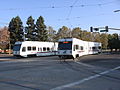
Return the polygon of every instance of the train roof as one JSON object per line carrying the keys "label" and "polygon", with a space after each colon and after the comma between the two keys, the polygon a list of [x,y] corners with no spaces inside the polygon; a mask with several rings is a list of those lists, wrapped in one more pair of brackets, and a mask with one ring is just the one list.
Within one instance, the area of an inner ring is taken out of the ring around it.
{"label": "train roof", "polygon": [[[58,42],[67,41],[79,40],[81,39],[73,38],[61,38],[63,39],[59,39]],[[81,41],[83,41],[82,39]]]}
{"label": "train roof", "polygon": [[[54,42],[50,42],[38,41],[23,41],[21,42],[19,41],[14,43],[17,44],[28,43],[28,44],[32,43],[36,44],[34,43],[54,43]],[[55,42],[55,43],[56,43],[57,42]]]}
{"label": "train roof", "polygon": [[76,41],[77,43],[78,40],[81,41],[92,43],[96,44],[100,44],[100,42],[98,42],[86,41],[80,39],[74,38],[61,38],[63,39],[59,39],[58,42],[71,41]]}

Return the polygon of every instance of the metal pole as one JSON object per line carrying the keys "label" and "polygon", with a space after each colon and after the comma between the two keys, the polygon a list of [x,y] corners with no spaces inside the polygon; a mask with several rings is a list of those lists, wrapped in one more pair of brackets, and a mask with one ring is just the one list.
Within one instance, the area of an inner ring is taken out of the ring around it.
{"label": "metal pole", "polygon": [[10,38],[9,41],[9,56],[11,53],[11,49]]}

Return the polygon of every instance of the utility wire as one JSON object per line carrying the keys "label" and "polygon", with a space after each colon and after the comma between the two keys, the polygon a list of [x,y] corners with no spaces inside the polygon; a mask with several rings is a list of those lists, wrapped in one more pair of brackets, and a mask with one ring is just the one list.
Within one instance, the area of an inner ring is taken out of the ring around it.
{"label": "utility wire", "polygon": [[69,17],[75,4],[76,4],[78,0],[74,0],[76,1],[70,6],[70,10],[67,17]]}
{"label": "utility wire", "polygon": [[[97,6],[102,6],[111,4],[117,1],[114,1],[116,0],[109,2],[102,3],[92,4],[86,4],[74,5],[76,4],[78,0],[77,0],[70,6],[56,6],[54,5],[50,6],[36,7],[32,7],[28,8],[30,7],[26,8],[12,8],[4,9],[0,9],[1,10],[8,11],[21,10],[34,9],[48,9],[61,8],[75,8],[76,6],[76,8],[80,7],[84,7]],[[71,12],[73,10],[70,10],[70,14]]]}
{"label": "utility wire", "polygon": [[[75,5],[78,1],[79,0],[75,0],[75,2],[70,6],[56,6],[55,7],[54,2],[52,6],[45,7],[47,6],[43,7],[38,7],[24,8],[14,8],[4,9],[0,9],[1,10],[5,10],[3,11],[9,10],[7,11],[20,10],[33,9],[40,9],[41,8],[45,9],[49,9],[53,8],[51,9],[58,8],[70,8],[70,10],[68,14],[66,19],[63,19],[65,20],[76,19],[83,18],[84,17],[88,17],[86,16],[79,17],[69,18],[71,14],[72,10],[72,9],[76,7],[76,8],[79,7],[83,7],[96,6],[101,6],[111,4],[115,2],[116,2],[116,0],[108,2],[101,3],[93,4],[87,4]],[[1,24],[5,24],[8,25],[8,23],[4,22],[0,22]],[[60,18],[59,21],[63,20],[62,18],[61,20]],[[94,15],[95,16],[100,16],[98,15]],[[101,13],[100,15],[102,15]],[[105,15],[104,13],[103,15]],[[70,22],[69,21],[69,23],[70,23]],[[72,26],[72,25],[71,24],[71,26]],[[92,16],[93,16],[93,15],[92,15]]]}
{"label": "utility wire", "polygon": [[[75,0],[75,2],[70,6],[70,10],[69,13],[68,13],[67,18],[69,18],[71,14],[72,10],[74,6],[77,3],[78,0]],[[67,22],[70,24],[71,27],[72,27],[72,25],[70,21]],[[69,20],[69,19],[68,19]]]}
{"label": "utility wire", "polygon": [[69,20],[76,19],[86,18],[98,16],[110,15],[112,13],[99,13],[101,14],[96,14],[92,15],[94,14],[84,16],[80,16],[68,18],[62,19],[58,19],[58,21],[62,21],[67,20],[65,21]]}
{"label": "utility wire", "polygon": [[[56,20],[62,22],[60,21],[70,21],[71,20],[84,18],[95,17],[101,16],[110,15],[112,13],[101,13],[99,14],[98,14],[94,15],[96,14],[92,15],[93,14],[84,16],[70,17],[72,18],[68,17],[64,19],[58,19]],[[8,23],[6,22],[0,22],[0,24],[3,24],[8,25]],[[69,22],[70,26],[72,26],[70,22]]]}

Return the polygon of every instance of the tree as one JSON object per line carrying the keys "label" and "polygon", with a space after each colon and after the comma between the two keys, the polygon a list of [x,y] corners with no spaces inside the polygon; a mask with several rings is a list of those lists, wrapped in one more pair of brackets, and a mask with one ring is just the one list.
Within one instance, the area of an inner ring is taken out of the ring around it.
{"label": "tree", "polygon": [[83,39],[82,38],[81,36],[82,30],[78,27],[75,28],[74,27],[71,33],[73,38]]}
{"label": "tree", "polygon": [[26,21],[27,27],[25,29],[27,32],[26,37],[28,41],[34,41],[36,36],[35,29],[34,19],[33,19],[31,15],[29,18],[28,16],[27,23]]}
{"label": "tree", "polygon": [[0,29],[0,49],[4,50],[7,49],[9,42],[9,32],[7,27],[4,27]]}
{"label": "tree", "polygon": [[75,38],[76,38],[87,41],[91,41],[92,40],[92,36],[91,32],[87,32],[86,30],[82,31],[81,28],[77,27],[78,28],[74,28],[72,31],[72,37]]}
{"label": "tree", "polygon": [[109,33],[108,38],[108,46],[111,50],[112,52],[113,50],[114,48],[117,52],[117,49],[120,49],[120,42],[119,44],[120,41],[118,37],[118,33],[117,35],[116,33],[111,35]]}
{"label": "tree", "polygon": [[113,39],[112,41],[113,38],[111,34],[109,34],[108,37],[108,48],[112,50],[110,51],[112,51],[114,47],[113,46]]}
{"label": "tree", "polygon": [[57,33],[57,40],[62,38],[71,37],[71,31],[68,27],[64,26],[61,26],[63,27],[59,29]]}
{"label": "tree", "polygon": [[37,20],[36,25],[36,33],[37,31],[36,35],[37,33],[36,40],[39,41],[47,41],[48,39],[47,30],[46,29],[46,25],[44,23],[44,19],[41,15]]}
{"label": "tree", "polygon": [[22,37],[24,36],[23,29],[23,25],[21,24],[23,24],[19,16],[14,17],[16,18],[12,18],[12,20],[10,21],[8,29],[10,33],[10,43],[13,48],[14,43],[17,41],[23,41],[24,38]]}
{"label": "tree", "polygon": [[108,35],[104,33],[103,32],[100,36],[100,42],[102,43],[102,47],[103,49],[107,49],[108,43]]}
{"label": "tree", "polygon": [[55,39],[56,35],[56,31],[50,26],[48,28],[48,41],[53,41],[51,42],[56,41]]}
{"label": "tree", "polygon": [[84,31],[85,35],[84,40],[88,41],[92,41],[92,34],[93,33]]}
{"label": "tree", "polygon": [[92,41],[95,42],[100,42],[100,33],[96,32],[93,32],[92,35]]}
{"label": "tree", "polygon": [[113,43],[113,48],[117,51],[118,48],[119,50],[119,41],[118,34],[114,33],[116,34],[113,34],[113,38],[112,38],[114,45]]}
{"label": "tree", "polygon": [[82,40],[87,41],[92,41],[92,36],[91,32],[88,32],[84,30],[84,31],[81,32],[80,36]]}

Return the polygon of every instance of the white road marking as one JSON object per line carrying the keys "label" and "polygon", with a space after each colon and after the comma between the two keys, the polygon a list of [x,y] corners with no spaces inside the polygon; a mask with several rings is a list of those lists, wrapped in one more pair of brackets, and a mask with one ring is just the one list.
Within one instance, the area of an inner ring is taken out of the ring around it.
{"label": "white road marking", "polygon": [[79,62],[75,62],[75,63],[88,67],[94,68],[95,66],[83,63]]}
{"label": "white road marking", "polygon": [[92,76],[90,76],[81,80],[64,85],[60,86],[59,86],[55,88],[51,89],[52,90],[60,90],[70,87],[80,84],[81,84],[89,80],[97,78],[105,74],[109,73],[118,69],[120,69],[120,66],[114,68],[113,69],[107,70],[103,72],[96,74]]}

